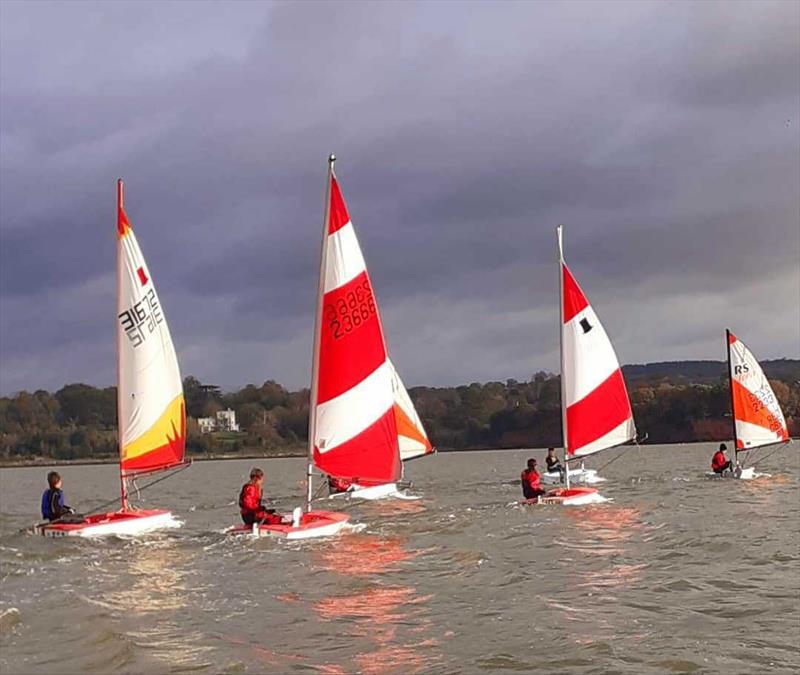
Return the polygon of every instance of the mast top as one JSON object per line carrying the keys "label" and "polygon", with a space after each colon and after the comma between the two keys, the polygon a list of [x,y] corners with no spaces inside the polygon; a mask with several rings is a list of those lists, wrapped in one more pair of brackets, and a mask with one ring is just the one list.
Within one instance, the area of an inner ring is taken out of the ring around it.
{"label": "mast top", "polygon": [[336,159],[337,159],[335,154],[331,153],[328,158],[328,161],[331,166],[335,163]]}
{"label": "mast top", "polygon": [[559,259],[563,262],[563,257],[564,259],[563,252],[563,225],[559,224],[556,228]]}
{"label": "mast top", "polygon": [[117,199],[119,208],[124,206],[124,188],[123,181],[120,177],[117,180]]}

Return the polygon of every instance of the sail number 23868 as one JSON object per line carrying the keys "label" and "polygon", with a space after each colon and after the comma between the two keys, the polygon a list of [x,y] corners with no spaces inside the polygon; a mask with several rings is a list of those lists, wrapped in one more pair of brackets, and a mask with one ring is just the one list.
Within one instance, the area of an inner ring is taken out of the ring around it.
{"label": "sail number 23868", "polygon": [[334,339],[339,339],[351,333],[369,320],[377,312],[369,281],[365,279],[354,289],[349,291],[341,297],[326,303],[323,311],[324,321],[331,331]]}

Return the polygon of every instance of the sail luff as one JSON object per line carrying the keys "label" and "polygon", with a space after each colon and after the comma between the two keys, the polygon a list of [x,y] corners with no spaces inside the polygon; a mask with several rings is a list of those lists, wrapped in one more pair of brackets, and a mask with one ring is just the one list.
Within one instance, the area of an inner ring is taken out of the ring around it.
{"label": "sail luff", "polygon": [[[119,473],[121,497],[121,507],[123,511],[127,509],[126,486],[122,468],[123,454],[123,425],[121,399],[122,380],[121,369],[121,334],[117,325],[118,317],[115,321],[117,372],[117,405],[119,468]],[[117,200],[117,238],[123,226],[122,222],[124,203],[124,186],[121,177],[117,182],[116,196]],[[116,273],[117,295],[117,314],[122,304],[121,296],[122,292],[121,285],[121,250],[117,245],[117,269]]]}
{"label": "sail luff", "polygon": [[564,275],[563,270],[564,266],[563,245],[563,225],[557,225],[557,242],[559,262],[558,266],[559,288],[559,339],[560,361],[560,385],[561,395],[560,399],[561,407],[562,439],[566,469],[565,474],[567,490],[570,486],[569,471],[568,433],[566,404],[565,367],[564,338],[564,286],[563,281]]}
{"label": "sail luff", "polygon": [[320,334],[323,308],[324,284],[326,269],[328,234],[330,218],[331,183],[333,178],[335,155],[331,154],[328,159],[328,166],[326,182],[322,236],[320,248],[320,260],[313,340],[312,351],[312,367],[309,408],[308,443],[306,484],[307,491],[306,511],[311,511],[312,506],[313,488],[314,446],[316,434],[318,386],[320,349]]}

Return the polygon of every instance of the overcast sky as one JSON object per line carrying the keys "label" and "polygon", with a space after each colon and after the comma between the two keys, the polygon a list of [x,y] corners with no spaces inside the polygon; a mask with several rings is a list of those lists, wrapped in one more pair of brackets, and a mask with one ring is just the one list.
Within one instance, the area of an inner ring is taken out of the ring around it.
{"label": "overcast sky", "polygon": [[126,180],[126,208],[161,296],[184,374],[232,388],[273,378],[295,389],[308,383],[327,153],[338,154],[337,172],[376,290],[390,351],[407,384],[444,385],[516,377],[558,368],[558,298],[554,227],[564,222],[566,259],[605,325],[622,363],[725,358],[723,329],[729,325],[762,359],[800,354],[800,2],[660,3],[504,3],[16,2],[0,2],[0,358],[0,392],[54,388],[76,381],[109,386],[115,379],[115,178]]}

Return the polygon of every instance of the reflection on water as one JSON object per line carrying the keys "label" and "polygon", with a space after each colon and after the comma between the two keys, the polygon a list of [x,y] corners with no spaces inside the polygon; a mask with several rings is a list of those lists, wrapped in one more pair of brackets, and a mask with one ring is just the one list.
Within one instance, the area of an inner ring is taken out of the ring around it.
{"label": "reflection on water", "polygon": [[414,559],[419,553],[408,550],[405,543],[406,539],[398,536],[392,537],[381,537],[363,534],[353,534],[353,535],[339,538],[334,545],[318,550],[319,562],[325,569],[347,576],[364,576],[397,570],[399,563]]}
{"label": "reflection on water", "polygon": [[[430,649],[438,645],[425,607],[432,596],[419,594],[412,585],[384,585],[369,584],[352,593],[331,595],[315,603],[314,610],[323,621],[335,622],[337,634],[349,629],[349,634],[369,644],[371,648],[360,650],[352,659],[359,672],[375,675],[390,673],[419,673],[427,670],[441,657]],[[343,576],[363,578],[397,571],[402,564],[417,558],[418,552],[407,549],[406,538],[355,535],[341,538],[334,546],[320,552],[322,567]],[[337,666],[330,666],[323,672],[340,672]]]}

